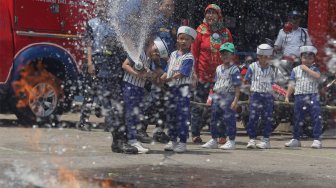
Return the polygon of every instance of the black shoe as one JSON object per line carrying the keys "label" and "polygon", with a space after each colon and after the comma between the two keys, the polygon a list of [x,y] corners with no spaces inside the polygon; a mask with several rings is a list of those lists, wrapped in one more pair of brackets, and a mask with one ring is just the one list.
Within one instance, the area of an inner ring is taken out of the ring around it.
{"label": "black shoe", "polygon": [[78,129],[82,131],[91,131],[91,127],[92,127],[91,123],[87,123],[89,122],[85,123],[81,123],[78,125],[77,126]]}
{"label": "black shoe", "polygon": [[102,118],[103,116],[102,111],[100,106],[98,107],[96,106],[94,110],[95,112],[96,117],[98,118]]}
{"label": "black shoe", "polygon": [[144,131],[141,130],[137,132],[136,139],[141,142],[144,143],[150,143],[152,142],[152,138],[148,136],[148,134]]}
{"label": "black shoe", "polygon": [[113,142],[111,146],[112,152],[119,153],[132,154],[136,154],[138,153],[138,149],[137,148],[130,145],[124,141],[122,140],[118,140],[117,142]]}
{"label": "black shoe", "polygon": [[168,143],[170,141],[170,137],[169,136],[164,133],[166,132],[161,131],[163,132],[155,132],[153,135],[153,139],[157,142],[164,143]]}

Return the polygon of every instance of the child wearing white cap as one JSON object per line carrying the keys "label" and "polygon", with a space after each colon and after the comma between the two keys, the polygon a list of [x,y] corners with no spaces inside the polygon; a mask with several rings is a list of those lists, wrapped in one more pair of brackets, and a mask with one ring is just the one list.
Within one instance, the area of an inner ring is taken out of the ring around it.
{"label": "child wearing white cap", "polygon": [[320,111],[320,104],[319,99],[318,88],[320,76],[320,72],[318,68],[315,63],[315,57],[318,50],[313,46],[301,46],[300,49],[300,57],[302,64],[299,66],[295,67],[292,71],[289,84],[288,89],[285,100],[287,102],[289,102],[289,97],[294,93],[294,114],[295,118],[293,130],[293,137],[290,141],[285,144],[286,147],[301,147],[300,139],[302,131],[301,128],[303,124],[305,111],[309,111],[313,125],[313,135],[314,139],[313,143],[310,147],[317,149],[322,148],[322,144],[320,140],[320,136],[322,132],[321,126]]}
{"label": "child wearing white cap", "polygon": [[[187,151],[186,143],[188,135],[188,128],[190,112],[190,86],[192,82],[193,74],[194,57],[190,51],[191,45],[195,39],[196,35],[196,31],[188,26],[183,26],[178,29],[177,37],[178,49],[172,53],[168,62],[168,71],[161,78],[162,82],[169,84],[169,100],[169,105],[167,115],[167,124],[169,129],[168,134],[170,138],[170,142],[163,148],[167,151],[172,151],[180,153]],[[178,142],[177,137],[180,137]]]}
{"label": "child wearing white cap", "polygon": [[163,42],[159,39],[151,40],[153,39],[148,39],[145,45],[144,51],[142,52],[138,61],[136,62],[129,57],[124,61],[122,67],[125,72],[123,80],[124,82],[123,88],[125,107],[125,115],[127,130],[128,143],[138,149],[138,153],[148,153],[149,149],[144,147],[137,139],[143,142],[137,135],[137,128],[141,126],[140,118],[143,117],[143,105],[142,105],[144,94],[144,88],[146,79],[152,79],[153,75],[156,75],[150,70],[150,66],[152,62],[159,62],[161,56],[163,57],[167,56],[168,53],[164,46]]}
{"label": "child wearing white cap", "polygon": [[[262,44],[257,47],[257,55],[258,61],[251,64],[248,69],[244,81],[245,83],[250,82],[251,86],[250,90],[251,92],[249,100],[250,101],[249,112],[249,119],[247,127],[247,131],[250,139],[246,147],[250,149],[256,148],[263,149],[267,149],[271,148],[269,137],[271,133],[272,129],[272,117],[274,100],[272,92],[272,86],[274,79],[275,74],[273,69],[270,65],[270,61],[272,58],[273,53],[273,49],[270,45],[266,44]],[[258,121],[260,115],[265,121],[263,136],[262,141],[258,144],[256,144],[256,136],[257,138],[256,126]]]}

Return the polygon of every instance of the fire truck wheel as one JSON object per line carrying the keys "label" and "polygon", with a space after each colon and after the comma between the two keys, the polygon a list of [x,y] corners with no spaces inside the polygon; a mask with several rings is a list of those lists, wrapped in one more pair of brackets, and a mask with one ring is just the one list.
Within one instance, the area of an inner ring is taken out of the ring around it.
{"label": "fire truck wheel", "polygon": [[15,109],[15,113],[17,117],[20,124],[31,126],[32,124],[36,123],[39,125],[55,125],[57,122],[57,116],[61,111],[60,103],[62,102],[63,95],[63,91],[61,85],[61,81],[55,76],[46,70],[40,62],[36,64],[29,64],[22,70],[20,76],[22,77],[18,80],[13,82],[13,87],[15,94],[14,99]]}

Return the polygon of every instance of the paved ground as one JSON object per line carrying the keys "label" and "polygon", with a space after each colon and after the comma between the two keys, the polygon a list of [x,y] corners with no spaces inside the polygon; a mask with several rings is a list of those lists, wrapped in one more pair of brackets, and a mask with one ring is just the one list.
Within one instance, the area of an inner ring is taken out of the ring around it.
{"label": "paved ground", "polygon": [[[324,149],[316,150],[310,148],[311,140],[304,140],[302,149],[287,149],[282,146],[290,138],[290,134],[283,132],[274,134],[271,139],[272,149],[266,150],[251,150],[245,149],[247,138],[244,130],[239,131],[237,139],[237,149],[233,151],[213,150],[201,149],[199,145],[188,143],[188,152],[181,154],[163,151],[163,144],[155,143],[146,145],[152,150],[149,154],[139,155],[127,155],[112,153],[110,149],[111,135],[100,129],[95,129],[91,132],[84,132],[71,128],[24,128],[17,125],[13,116],[5,115],[0,115],[0,187],[94,187],[93,182],[102,179],[114,180],[117,187],[228,187],[335,187],[336,179],[336,141],[333,134],[323,140]],[[71,114],[63,117],[63,125],[72,125],[78,118],[78,114]],[[208,133],[204,131],[202,139],[206,140],[210,138]],[[101,119],[92,119],[96,122],[101,122]],[[100,187],[104,187],[101,182]],[[77,177],[78,181],[73,179]]]}

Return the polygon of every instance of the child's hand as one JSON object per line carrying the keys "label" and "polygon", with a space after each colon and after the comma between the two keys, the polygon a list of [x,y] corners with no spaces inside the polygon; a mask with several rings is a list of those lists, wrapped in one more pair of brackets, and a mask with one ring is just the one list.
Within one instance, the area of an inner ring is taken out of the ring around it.
{"label": "child's hand", "polygon": [[92,64],[88,64],[88,72],[91,76],[95,75],[95,66]]}
{"label": "child's hand", "polygon": [[160,81],[161,83],[165,83],[167,80],[167,74],[166,73],[164,74],[160,77]]}
{"label": "child's hand", "polygon": [[234,101],[233,101],[231,105],[231,109],[234,111],[236,111],[238,107],[238,102]]}
{"label": "child's hand", "polygon": [[284,102],[289,103],[289,99],[286,95],[285,100],[286,101]]}
{"label": "child's hand", "polygon": [[305,65],[301,64],[303,65],[300,65],[301,69],[304,71],[306,71],[310,69]]}

